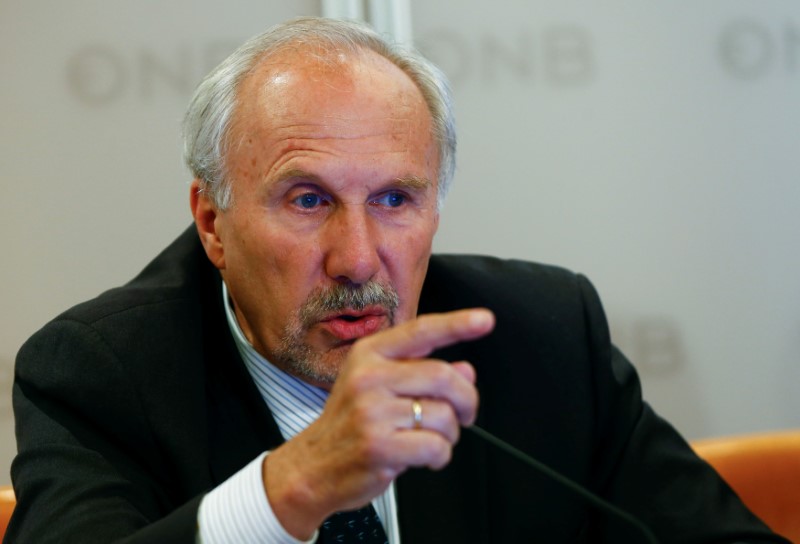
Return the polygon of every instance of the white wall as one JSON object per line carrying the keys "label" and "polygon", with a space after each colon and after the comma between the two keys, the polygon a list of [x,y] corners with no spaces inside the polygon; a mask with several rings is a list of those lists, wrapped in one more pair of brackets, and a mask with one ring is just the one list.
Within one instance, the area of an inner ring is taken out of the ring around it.
{"label": "white wall", "polygon": [[439,250],[492,253],[557,263],[588,274],[603,296],[616,339],[642,370],[646,397],[690,437],[800,425],[800,250],[800,137],[800,5],[796,2],[649,2],[624,1],[592,3],[505,1],[499,11],[477,1],[461,2],[456,16],[440,2],[416,2],[417,42],[454,77],[461,133],[459,184],[449,202],[438,245]]}
{"label": "white wall", "polygon": [[[642,371],[646,396],[689,437],[800,425],[800,403],[794,389],[800,378],[800,261],[797,249],[800,195],[800,4],[789,1],[759,2],[649,3],[621,0],[593,4],[534,0],[487,2],[475,0],[414,0],[413,4],[416,41],[453,79],[459,117],[460,165],[437,242],[438,251],[488,253],[557,263],[588,274],[603,296],[617,340]],[[188,223],[188,177],[180,162],[179,121],[195,82],[239,42],[269,25],[294,15],[319,13],[318,1],[101,1],[41,2],[0,1],[0,178],[0,226],[6,235],[0,277],[0,481],[5,484],[14,448],[9,396],[15,352],[30,334],[63,309],[130,278]]]}

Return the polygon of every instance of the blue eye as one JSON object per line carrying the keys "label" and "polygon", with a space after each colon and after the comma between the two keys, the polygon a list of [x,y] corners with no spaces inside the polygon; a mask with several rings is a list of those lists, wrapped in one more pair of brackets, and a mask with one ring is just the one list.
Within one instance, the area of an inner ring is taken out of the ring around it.
{"label": "blue eye", "polygon": [[297,204],[303,208],[308,209],[314,208],[322,203],[322,200],[320,196],[313,193],[306,193],[296,198],[295,201]]}
{"label": "blue eye", "polygon": [[396,192],[391,192],[384,195],[375,201],[376,203],[388,206],[393,208],[402,206],[406,201],[406,195]]}

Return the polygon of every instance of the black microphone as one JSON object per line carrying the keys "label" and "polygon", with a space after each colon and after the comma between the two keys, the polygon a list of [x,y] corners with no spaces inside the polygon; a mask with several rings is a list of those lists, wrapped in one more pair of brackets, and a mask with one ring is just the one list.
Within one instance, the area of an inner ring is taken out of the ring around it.
{"label": "black microphone", "polygon": [[474,425],[466,428],[479,437],[514,457],[575,493],[597,508],[633,526],[642,533],[648,543],[653,544],[658,544],[658,541],[649,528],[637,518],[596,495],[584,487],[530,456],[481,428]]}

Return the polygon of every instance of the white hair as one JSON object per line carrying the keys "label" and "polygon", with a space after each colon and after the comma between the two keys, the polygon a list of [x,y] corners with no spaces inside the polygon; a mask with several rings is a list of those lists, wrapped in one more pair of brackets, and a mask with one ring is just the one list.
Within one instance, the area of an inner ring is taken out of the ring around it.
{"label": "white hair", "polygon": [[389,43],[368,26],[355,22],[321,18],[303,17],[275,26],[246,42],[219,65],[198,85],[183,120],[184,160],[195,177],[200,180],[200,188],[210,195],[219,209],[225,209],[232,204],[232,193],[225,160],[227,148],[230,143],[232,119],[237,106],[238,87],[262,60],[283,50],[288,46],[313,45],[327,52],[347,52],[358,53],[368,50],[383,56],[402,70],[418,87],[426,103],[432,119],[433,137],[439,148],[439,164],[437,202],[440,210],[455,171],[456,136],[451,94],[447,80],[443,73],[429,61],[414,51]]}

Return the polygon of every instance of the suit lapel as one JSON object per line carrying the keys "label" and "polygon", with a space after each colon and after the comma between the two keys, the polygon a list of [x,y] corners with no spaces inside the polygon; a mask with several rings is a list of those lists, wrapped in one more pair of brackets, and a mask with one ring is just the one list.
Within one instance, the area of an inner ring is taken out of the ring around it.
{"label": "suit lapel", "polygon": [[472,434],[464,433],[454,451],[453,457],[449,465],[441,471],[433,471],[426,469],[413,469],[400,476],[396,482],[400,531],[402,541],[417,544],[452,542],[467,543],[489,542],[487,513],[489,509],[485,466],[485,448]]}
{"label": "suit lapel", "polygon": [[217,275],[214,288],[208,289],[215,295],[204,307],[209,310],[203,321],[205,350],[206,388],[208,402],[207,413],[209,433],[209,461],[214,485],[220,484],[266,450],[274,449],[284,441],[278,427],[240,357],[226,322],[221,295],[221,281]]}
{"label": "suit lapel", "polygon": [[[481,543],[490,541],[488,521],[490,506],[487,501],[489,483],[486,468],[486,445],[471,433],[462,429],[461,437],[454,449],[450,463],[440,471],[421,469],[410,470],[397,480],[398,514],[402,541],[416,544],[452,542],[465,543]],[[449,361],[466,360],[467,354],[463,345],[456,345],[433,353],[431,357]],[[477,424],[481,424],[482,417],[479,411]]]}

